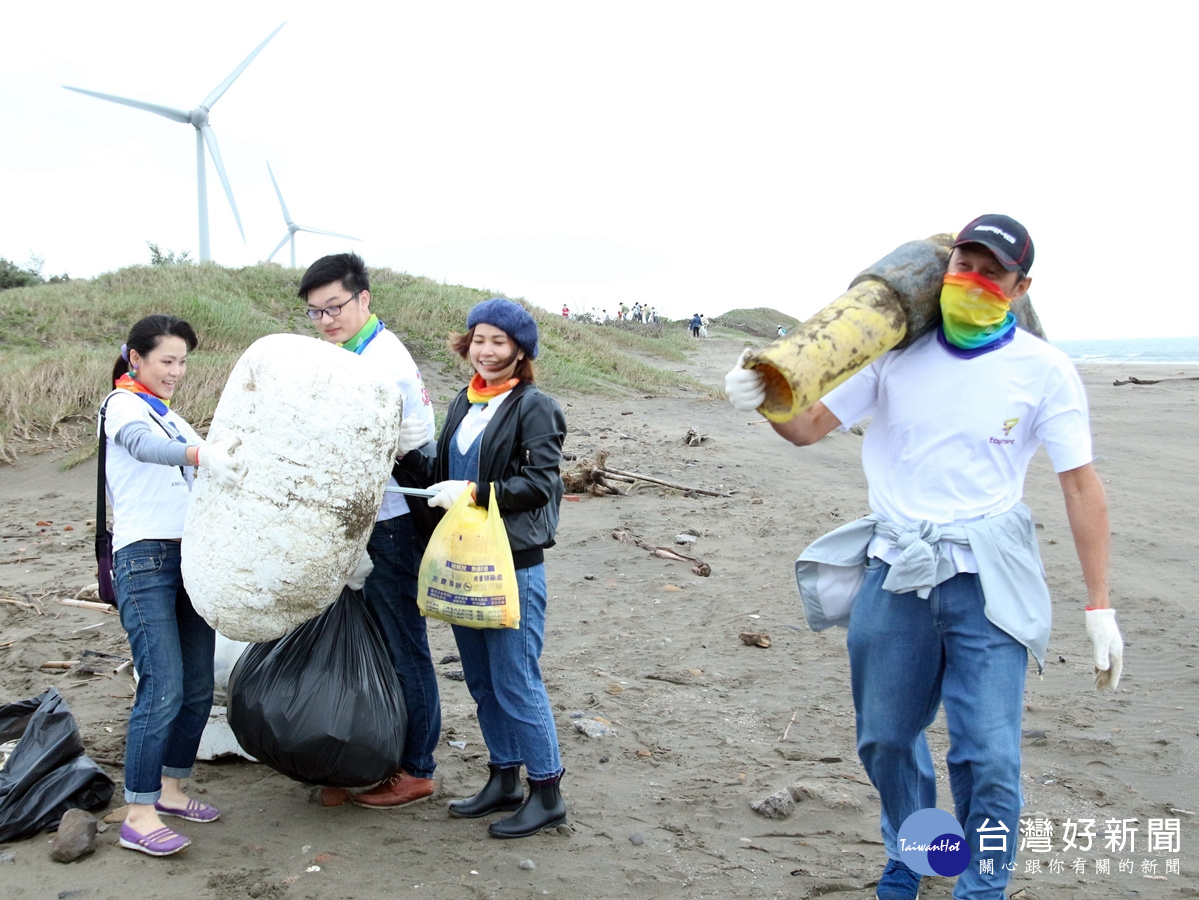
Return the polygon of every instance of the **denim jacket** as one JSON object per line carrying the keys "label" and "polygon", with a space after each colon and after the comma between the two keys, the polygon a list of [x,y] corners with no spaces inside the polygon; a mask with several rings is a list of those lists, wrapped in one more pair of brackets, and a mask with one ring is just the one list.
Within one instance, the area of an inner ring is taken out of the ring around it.
{"label": "denim jacket", "polygon": [[963,524],[940,526],[925,521],[914,527],[901,526],[876,514],[860,518],[816,539],[796,560],[795,571],[804,613],[810,628],[817,631],[836,625],[848,627],[850,608],[863,579],[867,547],[877,533],[902,551],[881,586],[895,593],[914,592],[924,600],[933,588],[957,573],[942,545],[947,542],[968,546],[977,560],[987,619],[1029,649],[1042,667],[1051,626],[1051,603],[1030,509],[1021,503],[1005,513]]}

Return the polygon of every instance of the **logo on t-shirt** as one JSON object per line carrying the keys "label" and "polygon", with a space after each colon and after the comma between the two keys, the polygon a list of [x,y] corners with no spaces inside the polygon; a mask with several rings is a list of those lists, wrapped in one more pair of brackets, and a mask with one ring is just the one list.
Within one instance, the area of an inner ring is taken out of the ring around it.
{"label": "logo on t-shirt", "polygon": [[1010,438],[1010,434],[1019,421],[1018,416],[1004,421],[1002,427],[1004,438],[991,437],[988,441],[992,444],[1009,445],[1015,445],[1015,439]]}

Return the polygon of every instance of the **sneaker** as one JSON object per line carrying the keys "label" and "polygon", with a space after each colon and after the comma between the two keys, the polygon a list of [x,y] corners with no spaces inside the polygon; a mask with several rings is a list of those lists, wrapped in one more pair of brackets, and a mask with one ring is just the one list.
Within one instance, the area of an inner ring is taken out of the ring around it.
{"label": "sneaker", "polygon": [[915,872],[899,860],[890,859],[887,864],[877,884],[876,893],[877,900],[918,900],[921,875]]}
{"label": "sneaker", "polygon": [[420,778],[409,775],[401,770],[377,786],[361,793],[351,795],[350,801],[357,806],[374,809],[390,809],[397,808],[427,799],[432,796],[435,790],[435,781],[431,778]]}

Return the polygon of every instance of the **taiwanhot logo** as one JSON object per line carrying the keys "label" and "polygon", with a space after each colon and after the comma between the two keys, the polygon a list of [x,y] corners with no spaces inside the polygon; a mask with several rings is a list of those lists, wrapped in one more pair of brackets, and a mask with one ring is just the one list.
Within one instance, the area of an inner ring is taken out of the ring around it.
{"label": "taiwanhot logo", "polygon": [[971,848],[957,819],[947,811],[934,808],[925,808],[912,813],[904,822],[898,833],[898,846],[902,862],[914,871],[925,876],[939,875],[950,878],[959,875],[969,866],[971,859]]}

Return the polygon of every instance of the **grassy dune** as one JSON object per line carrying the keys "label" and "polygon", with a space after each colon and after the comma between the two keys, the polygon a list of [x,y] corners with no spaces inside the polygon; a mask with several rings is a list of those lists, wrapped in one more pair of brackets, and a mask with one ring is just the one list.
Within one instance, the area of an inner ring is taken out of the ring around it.
{"label": "grassy dune", "polygon": [[[176,406],[191,423],[206,428],[228,373],[243,350],[258,337],[277,332],[312,333],[296,294],[302,271],[273,265],[228,269],[209,263],[200,265],[136,266],[88,279],[0,291],[0,458],[11,463],[19,453],[54,446],[87,448],[92,442],[95,411],[108,388],[110,371],[131,323],[152,312],[170,312],[189,320],[201,338],[199,350],[190,357],[188,376],[177,395]],[[684,361],[689,338],[684,327],[581,324],[533,307],[542,334],[537,379],[550,393],[670,392],[680,388],[705,389],[693,380],[655,364]],[[444,343],[449,331],[463,329],[469,307],[493,294],[382,269],[372,270],[372,309],[403,338],[419,364],[455,362]]]}
{"label": "grassy dune", "polygon": [[742,308],[734,309],[720,315],[716,321],[720,326],[762,337],[775,338],[779,324],[783,325],[789,330],[801,321],[774,309],[758,307],[759,308]]}

